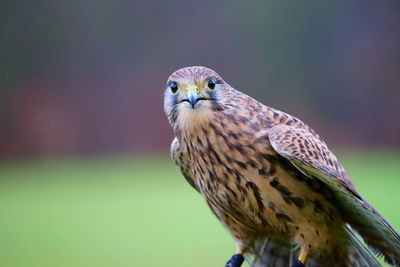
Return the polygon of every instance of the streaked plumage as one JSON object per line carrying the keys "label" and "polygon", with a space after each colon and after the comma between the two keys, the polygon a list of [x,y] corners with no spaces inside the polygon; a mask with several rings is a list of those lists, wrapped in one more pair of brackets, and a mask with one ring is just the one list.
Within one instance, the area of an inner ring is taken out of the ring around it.
{"label": "streaked plumage", "polygon": [[171,145],[172,158],[187,180],[205,199],[213,213],[230,232],[240,252],[256,255],[253,266],[286,266],[298,258],[309,266],[342,266],[359,264],[363,266],[380,266],[353,235],[346,224],[348,224],[361,235],[370,247],[384,256],[386,261],[392,264],[400,264],[400,237],[389,225],[357,192],[340,163],[321,138],[311,128],[293,116],[263,105],[252,98],[234,89],[212,70],[202,67],[188,67],[175,72],[169,77],[164,102],[164,109],[176,136]]}

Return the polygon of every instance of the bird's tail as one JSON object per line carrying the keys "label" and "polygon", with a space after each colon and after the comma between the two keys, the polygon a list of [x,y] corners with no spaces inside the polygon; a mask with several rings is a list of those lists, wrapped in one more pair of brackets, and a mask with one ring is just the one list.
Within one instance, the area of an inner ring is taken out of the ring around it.
{"label": "bird's tail", "polygon": [[368,246],[379,256],[383,255],[386,262],[392,265],[400,266],[400,236],[396,232],[385,220],[369,203],[362,199],[353,201],[353,205],[346,207],[344,214],[345,219],[350,225],[363,239]]}
{"label": "bird's tail", "polygon": [[359,240],[350,228],[346,228],[347,231],[350,238],[349,239],[349,265],[352,266],[357,266],[361,267],[366,266],[366,267],[381,266],[381,265],[372,254],[370,250],[362,244],[360,240]]}
{"label": "bird's tail", "polygon": [[[256,255],[252,258],[247,260],[252,267],[291,267],[293,262],[298,258],[299,250],[295,246],[287,241],[270,238],[258,243],[256,247]],[[348,260],[348,266],[361,267],[377,267],[381,266],[368,249],[360,241],[351,230],[347,228],[348,236],[348,251],[349,255]],[[318,257],[310,255],[305,265],[308,267],[327,266],[338,266],[338,261],[341,261],[333,256],[331,257]]]}
{"label": "bird's tail", "polygon": [[268,238],[257,243],[255,250],[255,254],[253,258],[248,258],[247,260],[252,267],[258,267],[287,266],[291,266],[294,259],[296,255],[294,246],[285,240],[281,240],[273,238]]}

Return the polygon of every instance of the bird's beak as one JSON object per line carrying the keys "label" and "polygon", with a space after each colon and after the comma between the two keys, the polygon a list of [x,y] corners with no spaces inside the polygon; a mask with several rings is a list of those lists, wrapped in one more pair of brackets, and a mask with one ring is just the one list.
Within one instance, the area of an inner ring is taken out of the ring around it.
{"label": "bird's beak", "polygon": [[186,101],[190,103],[193,109],[194,109],[197,102],[201,100],[205,100],[205,97],[199,93],[199,91],[198,87],[194,86],[190,86],[188,87],[187,88],[186,93],[182,100],[182,101]]}

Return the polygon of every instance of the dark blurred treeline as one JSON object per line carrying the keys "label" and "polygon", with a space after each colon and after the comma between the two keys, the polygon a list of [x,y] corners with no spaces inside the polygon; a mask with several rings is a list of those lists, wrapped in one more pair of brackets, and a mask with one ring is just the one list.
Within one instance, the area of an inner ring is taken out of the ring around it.
{"label": "dark blurred treeline", "polygon": [[190,65],[205,65],[216,70],[233,86],[271,106],[293,113],[311,125],[332,145],[400,147],[400,1],[394,1],[187,1],[107,1],[103,0],[37,1],[3,1],[0,10],[0,158],[7,158],[61,154],[151,151],[166,151],[173,135],[162,111],[163,91],[166,78],[176,69]]}

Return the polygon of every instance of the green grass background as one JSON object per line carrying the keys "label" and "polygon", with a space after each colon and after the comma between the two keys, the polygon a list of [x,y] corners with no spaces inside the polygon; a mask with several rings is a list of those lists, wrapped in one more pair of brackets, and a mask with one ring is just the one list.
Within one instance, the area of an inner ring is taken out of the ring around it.
{"label": "green grass background", "polygon": [[[186,182],[166,157],[148,155],[142,156],[119,156],[16,162],[4,162],[0,164],[0,266],[162,266],[221,267],[235,250],[232,240],[228,234],[211,214],[203,200]],[[370,151],[337,153],[360,193],[375,207],[400,232],[400,152]]]}

